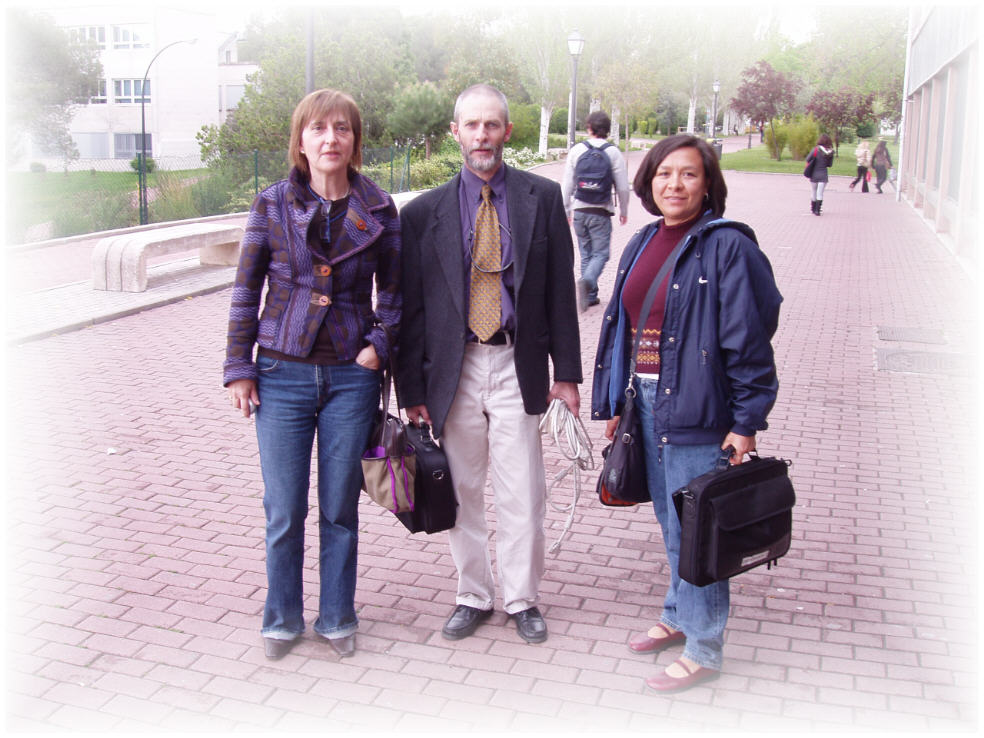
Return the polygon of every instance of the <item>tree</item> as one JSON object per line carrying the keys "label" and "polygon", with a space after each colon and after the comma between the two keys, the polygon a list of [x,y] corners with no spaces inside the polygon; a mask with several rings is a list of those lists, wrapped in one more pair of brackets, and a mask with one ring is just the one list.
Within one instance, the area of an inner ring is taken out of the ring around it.
{"label": "tree", "polygon": [[742,74],[744,80],[730,102],[731,107],[737,114],[749,118],[753,124],[764,124],[768,121],[772,134],[772,157],[781,161],[781,151],[777,144],[774,120],[791,112],[794,105],[799,83],[774,69],[768,62],[760,61],[745,69]]}
{"label": "tree", "polygon": [[411,144],[424,142],[426,159],[431,157],[432,146],[447,134],[452,116],[452,105],[433,83],[427,81],[422,83],[415,83],[406,88],[396,97],[393,108],[387,119],[387,129],[396,141]]}
{"label": "tree", "polygon": [[[262,22],[248,27],[244,47],[249,56],[257,60],[260,70],[249,78],[242,100],[220,128],[205,126],[197,136],[206,162],[235,165],[252,152],[286,152],[288,145],[292,111],[305,94],[305,35],[296,29],[306,27],[308,16],[306,10],[289,10],[278,20]],[[339,89],[351,94],[359,106],[363,125],[363,144],[368,145],[383,138],[387,119],[397,92],[412,80],[412,69],[401,35],[402,27],[392,13],[363,9],[358,13],[340,13],[332,8],[320,10],[314,14],[315,32],[314,56],[315,86]],[[283,176],[286,162],[281,154],[263,170],[264,177],[271,179]],[[252,174],[252,157],[247,166],[236,166],[240,177]],[[372,59],[372,64],[354,63],[353,59]]]}
{"label": "tree", "polygon": [[835,148],[839,150],[841,127],[855,127],[873,118],[874,93],[863,94],[845,87],[835,92],[822,91],[815,93],[806,107],[807,112],[812,114],[828,133],[833,133]]}
{"label": "tree", "polygon": [[885,88],[880,91],[877,100],[876,116],[881,120],[889,123],[895,130],[895,141],[898,142],[899,128],[901,122],[903,101],[903,79],[901,75],[889,81]]}
{"label": "tree", "polygon": [[568,54],[565,34],[555,14],[541,9],[528,10],[518,15],[507,35],[515,57],[520,60],[519,67],[520,78],[531,100],[539,105],[539,132],[537,137],[538,151],[541,156],[547,153],[550,124],[554,109],[563,103],[569,92],[570,59]]}
{"label": "tree", "polygon": [[20,9],[9,9],[7,13],[7,116],[8,158],[14,159],[26,133],[44,149],[60,155],[65,167],[80,156],[68,130],[75,106],[87,102],[102,76],[102,68],[96,47],[72,39],[47,16],[36,14]]}

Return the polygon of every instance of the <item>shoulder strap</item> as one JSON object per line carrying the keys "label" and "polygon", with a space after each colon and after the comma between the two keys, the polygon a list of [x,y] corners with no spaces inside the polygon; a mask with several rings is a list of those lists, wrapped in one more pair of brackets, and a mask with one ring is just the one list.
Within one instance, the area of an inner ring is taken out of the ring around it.
{"label": "shoulder strap", "polygon": [[710,213],[701,217],[686,233],[678,242],[664,262],[652,283],[644,299],[631,354],[629,369],[629,381],[631,386],[632,376],[635,371],[636,362],[643,331],[657,292],[673,266],[679,254],[689,238],[705,224],[717,217]]}

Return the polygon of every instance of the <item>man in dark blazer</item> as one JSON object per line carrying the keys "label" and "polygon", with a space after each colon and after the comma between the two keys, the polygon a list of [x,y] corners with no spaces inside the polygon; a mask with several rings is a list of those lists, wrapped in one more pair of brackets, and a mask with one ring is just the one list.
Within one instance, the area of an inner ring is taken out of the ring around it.
{"label": "man in dark blazer", "polygon": [[[456,607],[441,632],[450,640],[468,637],[492,612],[495,594],[483,493],[490,464],[497,517],[496,550],[505,612],[515,620],[519,635],[529,643],[546,640],[547,627],[537,606],[544,567],[545,474],[538,422],[551,399],[561,398],[575,415],[579,410],[578,384],[582,378],[573,270],[573,245],[558,183],[502,164],[502,150],[512,131],[506,98],[495,88],[479,84],[463,91],[456,102],[451,131],[463,151],[464,169],[447,183],[417,197],[402,209],[403,313],[397,374],[400,401],[412,423],[430,422],[446,451],[459,505],[456,525],[449,533],[450,549],[458,571]],[[477,322],[475,305],[488,304],[473,289],[490,275],[496,275],[494,321]],[[481,265],[490,235],[497,232],[495,266]],[[495,220],[490,222],[489,203],[494,206]]]}

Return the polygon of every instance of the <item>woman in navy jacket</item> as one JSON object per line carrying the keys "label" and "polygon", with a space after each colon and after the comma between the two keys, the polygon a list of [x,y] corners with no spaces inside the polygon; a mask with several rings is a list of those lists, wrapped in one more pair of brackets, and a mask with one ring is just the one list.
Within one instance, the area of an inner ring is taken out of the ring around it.
{"label": "woman in navy jacket", "polygon": [[715,154],[705,142],[693,136],[679,135],[665,138],[650,150],[635,177],[634,190],[648,211],[663,218],[640,230],[625,248],[618,269],[613,297],[605,313],[595,365],[592,407],[592,419],[607,419],[606,436],[611,439],[624,404],[633,334],[640,328],[643,297],[678,242],[687,237],[644,325],[633,384],[642,430],[650,492],[663,535],[671,576],[659,623],[628,645],[634,653],[655,653],[677,643],[685,644],[683,655],[662,673],[645,680],[650,688],[664,692],[680,690],[718,676],[722,664],[723,633],[729,610],[729,588],[727,580],[699,588],[679,578],[680,527],[670,495],[693,478],[712,469],[723,454],[739,465],[746,453],[755,449],[755,432],[767,428],[766,417],[775,401],[778,385],[771,339],[776,329],[781,299],[768,261],[747,225],[722,219],[727,191]]}
{"label": "woman in navy jacket", "polygon": [[354,653],[357,620],[354,603],[358,533],[357,509],[362,477],[360,462],[379,401],[380,370],[396,342],[401,310],[399,218],[391,197],[358,171],[361,161],[361,118],[354,100],[344,93],[325,89],[310,93],[298,105],[292,116],[289,158],[293,166],[288,178],[259,193],[248,216],[230,311],[224,379],[232,405],[248,417],[255,412],[266,516],[266,562],[268,585],[262,625],[266,657],[275,661],[288,653],[304,630],[302,581],[305,519],[307,514],[312,445],[317,436],[320,588],[314,632],[327,639],[341,657]]}

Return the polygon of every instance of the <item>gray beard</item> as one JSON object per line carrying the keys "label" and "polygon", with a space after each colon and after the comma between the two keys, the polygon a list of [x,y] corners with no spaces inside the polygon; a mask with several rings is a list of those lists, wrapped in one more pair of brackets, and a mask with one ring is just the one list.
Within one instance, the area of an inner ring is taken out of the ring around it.
{"label": "gray beard", "polygon": [[462,148],[462,154],[468,166],[473,170],[482,172],[493,171],[501,164],[504,144],[501,144],[494,149],[493,157],[487,160],[474,160],[471,155]]}

